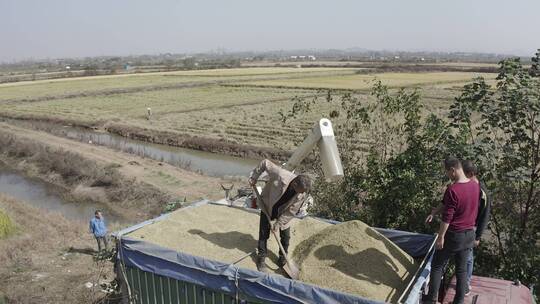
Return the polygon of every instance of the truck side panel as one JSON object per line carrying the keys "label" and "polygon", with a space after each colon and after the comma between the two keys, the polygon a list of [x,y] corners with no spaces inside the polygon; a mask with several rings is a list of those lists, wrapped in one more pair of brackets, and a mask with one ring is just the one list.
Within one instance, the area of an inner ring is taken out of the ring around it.
{"label": "truck side panel", "polygon": [[[127,280],[135,303],[140,304],[163,304],[167,303],[182,304],[229,304],[236,303],[235,296],[215,291],[193,284],[166,277],[143,271],[133,267],[128,266],[126,269]],[[239,299],[244,300],[246,304],[261,304],[265,303],[258,300],[248,298],[244,295],[239,294]]]}

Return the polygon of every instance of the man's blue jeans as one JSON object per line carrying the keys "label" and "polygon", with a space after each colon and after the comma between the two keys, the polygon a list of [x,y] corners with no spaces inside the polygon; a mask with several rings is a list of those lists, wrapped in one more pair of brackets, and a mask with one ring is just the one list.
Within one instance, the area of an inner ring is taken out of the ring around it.
{"label": "man's blue jeans", "polygon": [[467,267],[467,285],[470,286],[471,282],[471,276],[472,278],[474,259],[473,248],[471,248],[470,247],[469,252],[466,265]]}

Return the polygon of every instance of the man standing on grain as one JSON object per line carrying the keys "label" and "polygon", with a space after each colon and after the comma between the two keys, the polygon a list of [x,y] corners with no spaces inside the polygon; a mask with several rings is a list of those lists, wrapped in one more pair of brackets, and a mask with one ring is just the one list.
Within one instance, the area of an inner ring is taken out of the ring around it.
{"label": "man standing on grain", "polygon": [[[296,175],[289,171],[284,169],[268,160],[264,160],[251,172],[249,181],[251,185],[255,185],[259,177],[265,171],[268,175],[268,179],[262,191],[261,196],[263,202],[258,202],[261,209],[260,217],[257,265],[258,271],[267,272],[267,267],[265,261],[267,254],[267,242],[270,236],[270,229],[280,232],[280,241],[287,254],[290,238],[290,227],[291,221],[301,210],[306,199],[306,193],[309,192],[311,185],[310,179],[304,175]],[[280,250],[278,262],[278,267],[282,267],[287,263]],[[275,220],[273,227],[263,212],[265,212],[270,218],[270,220]]]}
{"label": "man standing on grain", "polygon": [[[107,250],[107,230],[104,218],[100,210],[96,210],[95,215],[90,221],[89,225],[90,231],[94,236],[97,242],[98,246],[98,251],[101,253],[102,249]],[[103,243],[103,248],[102,246]]]}
{"label": "man standing on grain", "polygon": [[452,156],[444,160],[445,171],[447,176],[451,179],[453,183],[447,187],[443,199],[442,218],[436,243],[436,249],[432,263],[432,269],[430,276],[429,293],[424,299],[424,303],[437,303],[437,297],[444,268],[452,256],[455,258],[457,285],[456,283],[456,293],[453,304],[462,304],[467,290],[467,270],[466,265],[470,249],[474,246],[475,236],[474,228],[476,223],[480,192],[480,185],[467,177],[464,172],[460,161]]}

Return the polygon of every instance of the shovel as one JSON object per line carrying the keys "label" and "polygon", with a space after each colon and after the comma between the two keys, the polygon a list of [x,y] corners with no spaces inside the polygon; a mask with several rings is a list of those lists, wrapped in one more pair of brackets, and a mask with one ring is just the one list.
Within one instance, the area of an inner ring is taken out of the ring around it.
{"label": "shovel", "polygon": [[[283,269],[287,274],[290,278],[295,280],[299,278],[299,269],[294,263],[287,255],[275,231],[271,227],[270,229],[279,246],[280,251],[284,257],[286,261],[286,265],[284,265]],[[262,206],[259,207],[261,211],[267,218],[270,225],[272,224],[271,219],[264,207],[263,201],[255,185],[252,185],[254,191],[257,197],[257,201],[260,202]]]}

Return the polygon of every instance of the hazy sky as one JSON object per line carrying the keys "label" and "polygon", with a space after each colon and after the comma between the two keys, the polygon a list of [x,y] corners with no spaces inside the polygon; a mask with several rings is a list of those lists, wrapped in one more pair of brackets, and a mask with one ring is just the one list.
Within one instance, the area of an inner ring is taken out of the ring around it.
{"label": "hazy sky", "polygon": [[340,48],[359,47],[368,49],[462,51],[491,52],[532,56],[535,49],[540,48],[540,0],[374,0],[370,1],[354,0],[288,0],[259,1],[255,0],[200,0],[194,1],[162,0],[0,0],[0,62],[32,58],[78,57],[82,56],[175,53],[203,51],[219,48],[230,50],[268,50],[310,48]]}

